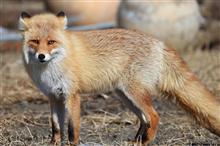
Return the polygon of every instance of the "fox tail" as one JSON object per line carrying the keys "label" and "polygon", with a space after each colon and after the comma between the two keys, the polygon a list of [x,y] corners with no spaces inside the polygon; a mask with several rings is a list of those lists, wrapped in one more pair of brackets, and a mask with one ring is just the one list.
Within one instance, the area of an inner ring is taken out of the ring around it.
{"label": "fox tail", "polygon": [[216,135],[220,136],[220,103],[216,97],[210,93],[206,87],[200,83],[200,82],[189,69],[186,64],[181,58],[174,50],[170,49],[165,49],[164,62],[161,78],[159,83],[159,87],[163,94],[168,95],[175,97],[177,102],[188,112],[196,119],[196,121]]}

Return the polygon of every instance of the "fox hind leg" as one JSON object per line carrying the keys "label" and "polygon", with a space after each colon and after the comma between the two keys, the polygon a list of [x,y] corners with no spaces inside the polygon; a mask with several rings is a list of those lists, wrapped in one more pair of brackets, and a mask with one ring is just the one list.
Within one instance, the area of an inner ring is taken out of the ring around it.
{"label": "fox hind leg", "polygon": [[146,139],[147,137],[147,130],[145,129],[149,128],[150,124],[150,122],[148,118],[144,117],[143,113],[140,108],[135,105],[121,90],[117,89],[110,95],[115,96],[117,96],[123,103],[125,105],[139,118],[141,123],[140,124],[139,130],[138,131],[135,137],[135,142],[138,138],[139,140],[143,139]]}
{"label": "fox hind leg", "polygon": [[128,105],[129,109],[133,111],[138,117],[140,120],[140,127],[135,137],[135,141],[137,142],[141,142],[145,144],[147,144],[151,142],[154,138],[157,130],[157,128],[159,121],[159,117],[157,113],[153,107],[150,96],[149,92],[145,89],[141,88],[129,88],[129,90],[121,92],[117,91],[117,93],[126,105]]}

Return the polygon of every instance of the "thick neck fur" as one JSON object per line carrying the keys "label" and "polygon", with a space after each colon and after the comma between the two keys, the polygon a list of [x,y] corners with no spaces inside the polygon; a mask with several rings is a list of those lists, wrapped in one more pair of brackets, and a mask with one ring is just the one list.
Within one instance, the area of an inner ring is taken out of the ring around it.
{"label": "thick neck fur", "polygon": [[24,54],[23,52],[25,66],[28,73],[31,78],[36,85],[46,96],[59,98],[61,97],[66,98],[67,95],[70,94],[69,90],[72,85],[73,80],[69,80],[68,74],[63,70],[63,68],[60,63],[65,57],[65,52],[63,52],[63,56],[58,57],[46,63],[42,63],[34,61],[35,60],[30,60],[30,58],[28,58],[28,60],[24,57],[28,57],[27,51],[25,49],[27,48],[24,48]]}

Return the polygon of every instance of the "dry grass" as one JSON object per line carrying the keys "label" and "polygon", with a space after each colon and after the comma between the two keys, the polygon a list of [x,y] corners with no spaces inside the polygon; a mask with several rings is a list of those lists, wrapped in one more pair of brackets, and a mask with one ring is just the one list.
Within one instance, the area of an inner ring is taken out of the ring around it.
{"label": "dry grass", "polygon": [[[8,53],[0,53],[1,60],[0,65],[1,86],[0,103],[0,145],[11,145],[15,146],[30,145],[49,145],[50,137],[51,135],[49,119],[50,115],[47,100],[31,83],[31,82],[24,71],[22,64],[21,57],[19,54],[7,52]],[[81,144],[90,145],[130,145],[125,141],[133,138],[138,128],[138,121],[136,117],[117,100],[110,98],[106,99],[99,97],[82,99],[82,117],[80,138],[81,140]],[[154,100],[154,104],[161,117],[158,133],[153,145],[176,145],[205,144],[220,144],[219,138],[203,128],[195,124],[187,115],[183,110],[169,102],[161,101],[155,98]],[[197,50],[184,52],[182,55],[192,69],[214,94],[220,97],[220,50],[206,51]]]}

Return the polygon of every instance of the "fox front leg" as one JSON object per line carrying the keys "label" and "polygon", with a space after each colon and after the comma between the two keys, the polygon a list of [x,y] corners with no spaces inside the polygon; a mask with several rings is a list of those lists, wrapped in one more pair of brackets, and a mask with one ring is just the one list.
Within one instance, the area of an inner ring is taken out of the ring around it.
{"label": "fox front leg", "polygon": [[80,96],[78,95],[74,95],[70,97],[67,100],[67,107],[69,123],[68,124],[68,135],[69,141],[71,145],[77,145],[79,142],[80,125]]}
{"label": "fox front leg", "polygon": [[64,130],[65,114],[65,103],[63,99],[60,99],[50,98],[51,115],[52,131],[52,136],[51,143],[55,145],[59,144],[63,145],[64,141]]}

